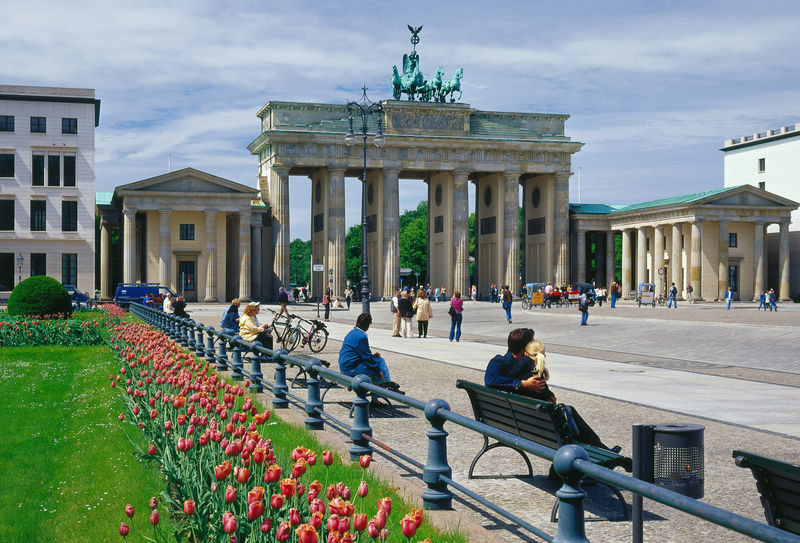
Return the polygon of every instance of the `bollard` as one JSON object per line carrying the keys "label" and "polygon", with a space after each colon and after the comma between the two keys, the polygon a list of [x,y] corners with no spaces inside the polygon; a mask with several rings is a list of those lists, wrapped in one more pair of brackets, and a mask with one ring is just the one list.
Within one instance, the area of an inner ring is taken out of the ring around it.
{"label": "bollard", "polygon": [[273,394],[274,398],[272,402],[273,408],[277,409],[282,408],[288,408],[289,404],[286,394],[288,390],[286,382],[286,367],[283,358],[288,355],[287,351],[283,349],[273,351],[273,360],[276,364],[275,369],[275,382],[273,388]]}
{"label": "bollard", "polygon": [[218,338],[218,349],[216,369],[219,371],[228,371],[228,360],[226,345],[226,341],[223,335],[219,335]]}
{"label": "bollard", "polygon": [[204,349],[204,341],[203,336],[204,324],[198,324],[196,330],[196,335],[195,350],[196,356],[200,357],[204,355],[205,350]]}
{"label": "bollard", "polygon": [[242,352],[244,348],[241,344],[242,340],[240,336],[235,336],[231,341],[233,352],[233,360],[231,366],[231,378],[234,380],[243,380],[244,376],[243,371],[243,367]]}
{"label": "bollard", "polygon": [[187,319],[180,318],[180,343],[182,347],[189,347],[188,332],[188,323]]}
{"label": "bollard", "polygon": [[205,355],[206,361],[211,365],[215,365],[214,334],[213,336],[214,328],[210,325],[207,330],[208,333],[207,344]]}
{"label": "bollard", "polygon": [[263,375],[261,368],[262,357],[266,357],[255,347],[262,347],[262,344],[258,341],[253,341],[253,355],[251,359],[251,364],[250,379],[251,383],[249,388],[251,392],[263,392],[263,387],[262,383]]}
{"label": "bollard", "polygon": [[369,400],[366,399],[368,392],[362,385],[366,383],[371,383],[370,378],[366,375],[361,374],[353,378],[350,388],[356,393],[357,397],[353,403],[353,423],[350,429],[350,437],[353,444],[349,449],[350,457],[351,461],[356,461],[363,455],[373,455],[373,450],[369,441],[362,436],[372,436],[372,430],[369,424]]}
{"label": "bollard", "polygon": [[306,361],[304,365],[307,376],[307,385],[308,395],[305,410],[308,416],[304,421],[306,428],[310,430],[320,430],[324,429],[324,422],[320,414],[317,410],[323,410],[323,403],[320,399],[320,382],[318,378],[318,370],[321,366],[321,362],[316,359],[311,359]]}
{"label": "bollard", "polygon": [[440,475],[450,478],[453,473],[447,462],[447,444],[446,439],[448,434],[443,428],[445,420],[438,415],[440,409],[449,410],[447,402],[441,399],[433,399],[427,402],[424,411],[426,418],[431,422],[431,429],[427,432],[428,440],[428,452],[427,463],[423,470],[423,480],[428,486],[422,493],[423,505],[424,509],[435,510],[452,509],[452,495],[446,483],[440,480]]}
{"label": "bollard", "polygon": [[195,323],[192,319],[187,322],[187,340],[188,344],[187,347],[190,352],[195,352],[195,329],[194,331]]}
{"label": "bollard", "polygon": [[580,485],[583,474],[574,469],[574,462],[578,459],[588,460],[588,455],[584,449],[576,445],[565,445],[556,452],[553,461],[553,466],[557,474],[562,478],[563,486],[555,493],[559,501],[558,506],[559,510],[558,527],[554,540],[560,543],[589,543],[585,533],[583,500],[587,495]]}

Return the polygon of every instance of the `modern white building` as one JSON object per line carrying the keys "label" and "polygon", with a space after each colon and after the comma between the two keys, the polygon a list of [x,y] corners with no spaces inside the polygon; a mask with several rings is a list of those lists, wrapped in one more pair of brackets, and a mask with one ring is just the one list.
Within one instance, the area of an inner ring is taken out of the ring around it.
{"label": "modern white building", "polygon": [[19,281],[34,275],[49,275],[82,291],[94,292],[95,208],[95,129],[99,121],[100,102],[92,89],[82,89],[0,85],[0,293],[10,291]]}
{"label": "modern white building", "polygon": [[[737,138],[726,140],[722,149],[724,156],[724,188],[748,184],[794,201],[800,201],[800,123]],[[767,247],[771,262],[777,262],[777,255],[783,245],[783,249],[789,252],[792,264],[789,271],[790,292],[793,297],[800,293],[800,210],[794,210],[791,215],[791,221],[768,225],[767,231]],[[767,271],[767,280],[769,285],[776,285],[782,281],[778,267],[770,266]]]}

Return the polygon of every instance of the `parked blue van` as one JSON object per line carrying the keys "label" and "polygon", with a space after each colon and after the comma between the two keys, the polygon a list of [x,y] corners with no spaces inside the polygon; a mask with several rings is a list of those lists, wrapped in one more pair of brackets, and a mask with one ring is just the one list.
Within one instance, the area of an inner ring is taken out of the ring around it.
{"label": "parked blue van", "polygon": [[148,294],[158,295],[160,293],[164,298],[168,294],[172,294],[176,297],[176,294],[168,288],[160,285],[159,283],[120,283],[117,287],[114,298],[115,303],[124,307],[133,302],[141,303]]}

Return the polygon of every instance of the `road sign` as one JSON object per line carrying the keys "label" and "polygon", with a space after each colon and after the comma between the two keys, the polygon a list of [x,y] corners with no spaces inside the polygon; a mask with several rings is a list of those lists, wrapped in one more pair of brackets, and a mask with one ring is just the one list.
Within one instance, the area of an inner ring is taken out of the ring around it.
{"label": "road sign", "polygon": [[312,267],[312,271],[315,272],[320,272],[324,271],[324,266],[321,264],[313,264]]}
{"label": "road sign", "polygon": [[400,268],[399,270],[399,274],[402,276],[406,276],[411,274],[412,272],[413,271],[409,268]]}
{"label": "road sign", "polygon": [[659,276],[664,276],[665,272],[664,268],[663,267],[659,267],[657,271]]}

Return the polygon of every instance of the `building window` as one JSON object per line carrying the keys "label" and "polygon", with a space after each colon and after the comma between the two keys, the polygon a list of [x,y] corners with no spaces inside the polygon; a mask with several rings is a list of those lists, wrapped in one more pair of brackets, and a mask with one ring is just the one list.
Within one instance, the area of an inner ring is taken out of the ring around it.
{"label": "building window", "polygon": [[31,253],[30,257],[31,259],[30,275],[33,276],[42,275],[46,275],[46,253]]}
{"label": "building window", "polygon": [[0,153],[0,177],[11,178],[15,177],[15,162],[13,153]]}
{"label": "building window", "polygon": [[77,213],[78,215],[77,201],[71,200],[64,200],[62,203],[62,231],[68,231],[73,232],[77,231]]}
{"label": "building window", "polygon": [[195,240],[194,231],[194,224],[180,224],[180,240]]}
{"label": "building window", "polygon": [[14,214],[15,208],[15,201],[6,199],[4,200],[0,200],[0,230],[11,231],[15,230],[15,218]]}
{"label": "building window", "polygon": [[49,155],[47,163],[48,163],[48,186],[60,186],[60,155]]}
{"label": "building window", "polygon": [[738,292],[738,280],[739,276],[738,271],[738,265],[729,265],[728,270],[728,283],[731,288],[732,292]]}
{"label": "building window", "polygon": [[15,130],[14,116],[0,115],[0,132],[14,132]]}
{"label": "building window", "polygon": [[738,245],[737,233],[729,233],[729,243],[728,247],[736,248]]}
{"label": "building window", "polygon": [[76,157],[71,155],[65,155],[63,158],[63,184],[66,188],[68,186],[72,187],[76,186]]}
{"label": "building window", "polygon": [[46,231],[46,200],[32,200],[31,203],[30,227],[31,231]]}
{"label": "building window", "polygon": [[759,189],[764,190],[765,190],[765,182],[763,181],[761,182],[759,182],[758,185]]}
{"label": "building window", "polygon": [[77,286],[77,253],[62,253],[62,284],[67,285]]}
{"label": "building window", "polygon": [[765,172],[765,158],[759,158],[758,161],[758,172],[761,173]]}
{"label": "building window", "polygon": [[15,276],[15,261],[16,255],[13,253],[0,253],[0,290],[9,291],[13,289]]}
{"label": "building window", "polygon": [[32,166],[32,186],[44,186],[45,166],[45,155],[33,155]]}
{"label": "building window", "polygon": [[77,118],[62,118],[62,134],[78,134]]}
{"label": "building window", "polygon": [[46,117],[33,117],[33,115],[30,119],[30,133],[46,133]]}

